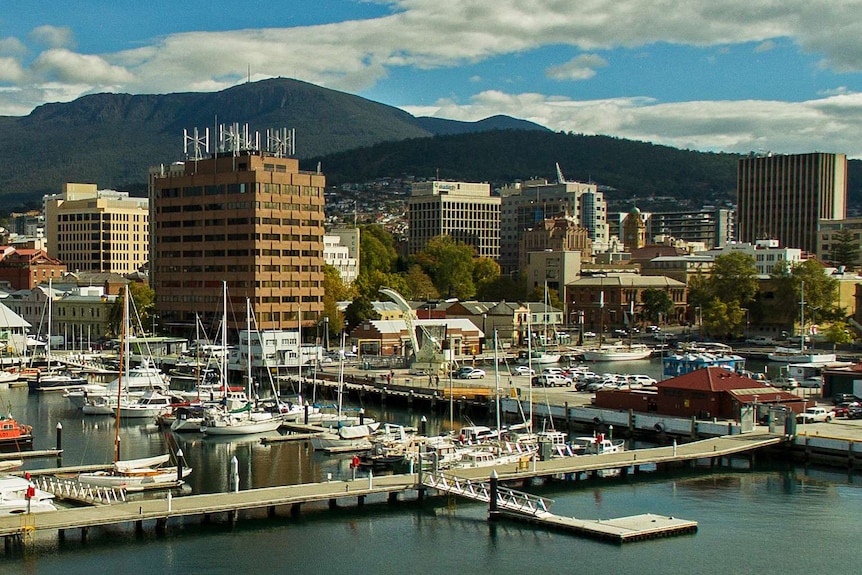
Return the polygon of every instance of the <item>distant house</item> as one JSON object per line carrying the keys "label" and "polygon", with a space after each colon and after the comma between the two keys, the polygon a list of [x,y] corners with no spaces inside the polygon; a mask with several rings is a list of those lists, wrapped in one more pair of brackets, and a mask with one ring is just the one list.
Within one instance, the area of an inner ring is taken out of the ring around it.
{"label": "distant house", "polygon": [[651,412],[663,415],[704,419],[717,418],[739,420],[741,406],[757,404],[782,404],[796,412],[804,411],[805,399],[793,394],[774,388],[750,378],[720,367],[709,367],[660,382],[656,386],[657,390],[601,391],[596,393],[595,406],[603,408]]}

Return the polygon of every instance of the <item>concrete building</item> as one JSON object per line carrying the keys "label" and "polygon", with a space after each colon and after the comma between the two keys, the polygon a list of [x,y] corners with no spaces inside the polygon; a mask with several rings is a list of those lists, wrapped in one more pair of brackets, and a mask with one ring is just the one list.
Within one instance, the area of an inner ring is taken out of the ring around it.
{"label": "concrete building", "polygon": [[787,261],[790,266],[803,262],[802,249],[796,248],[780,247],[778,240],[771,239],[769,240],[759,240],[753,243],[743,242],[732,242],[719,249],[709,250],[699,255],[710,255],[715,257],[736,252],[744,253],[754,258],[758,276],[767,277],[772,274],[774,267],[781,261]]}
{"label": "concrete building", "polygon": [[326,235],[338,237],[340,245],[346,247],[348,251],[348,257],[357,261],[357,268],[360,264],[360,255],[361,237],[360,228],[356,227],[351,228],[334,228],[328,231]]}
{"label": "concrete building", "polygon": [[707,276],[711,275],[715,258],[711,255],[696,255],[688,254],[676,256],[660,256],[641,263],[641,273],[645,276],[663,276],[672,278],[688,285],[691,278],[700,275]]}
{"label": "concrete building", "polygon": [[336,235],[332,235],[326,234],[323,238],[324,247],[323,251],[324,263],[337,269],[342,281],[346,285],[351,285],[359,275],[359,267],[358,260],[350,256],[350,249],[346,246],[341,244],[341,238]]}
{"label": "concrete building", "polygon": [[149,258],[149,201],[145,198],[131,197],[128,193],[111,190],[98,190],[96,184],[65,183],[61,194],[44,197],[46,236],[49,256],[63,262],[69,270],[108,272],[124,274],[133,272],[147,263]]}
{"label": "concrete building", "polygon": [[513,273],[518,271],[521,239],[525,231],[536,227],[540,222],[562,215],[571,217],[579,226],[587,230],[587,237],[591,240],[593,253],[607,250],[609,243],[607,216],[607,208],[603,193],[599,192],[595,184],[565,181],[558,183],[550,183],[545,180],[537,180],[516,183],[501,189],[502,205],[500,251],[500,263],[503,273]]}
{"label": "concrete building", "polygon": [[654,212],[649,214],[646,223],[646,233],[649,241],[653,241],[658,236],[669,236],[690,243],[702,242],[709,249],[717,247],[722,247],[728,243],[735,240],[735,211],[730,209],[710,207],[704,207],[699,210],[672,212]]}
{"label": "concrete building", "polygon": [[[849,232],[852,236],[852,240],[858,245],[862,245],[862,217],[856,217],[837,220],[822,220],[819,222],[816,254],[819,260],[830,262],[833,260],[833,251],[838,243],[841,232]],[[857,266],[862,266],[862,249],[860,249],[859,254],[854,264]]]}
{"label": "concrete building", "polygon": [[226,280],[230,309],[228,325],[233,334],[245,328],[245,299],[250,298],[259,329],[268,330],[296,327],[298,319],[308,328],[314,325],[323,309],[324,176],[320,173],[300,172],[298,159],[261,152],[246,148],[233,153],[219,152],[211,157],[151,170],[150,179],[153,231],[151,284],[156,293],[155,308],[163,327],[178,334],[193,332],[197,313],[206,325],[216,325],[222,314],[222,282]]}
{"label": "concrete building", "polygon": [[491,195],[490,185],[486,183],[435,181],[414,182],[408,202],[408,251],[411,255],[422,251],[432,238],[446,235],[458,242],[474,246],[477,256],[497,260],[500,256],[500,214],[501,198]]}
{"label": "concrete building", "polygon": [[846,218],[847,184],[847,159],[845,154],[812,153],[793,155],[751,155],[740,160],[738,165],[737,204],[737,229],[739,241],[751,243],[764,238],[778,239],[782,245],[816,253],[818,240],[818,221],[823,220],[838,220]]}

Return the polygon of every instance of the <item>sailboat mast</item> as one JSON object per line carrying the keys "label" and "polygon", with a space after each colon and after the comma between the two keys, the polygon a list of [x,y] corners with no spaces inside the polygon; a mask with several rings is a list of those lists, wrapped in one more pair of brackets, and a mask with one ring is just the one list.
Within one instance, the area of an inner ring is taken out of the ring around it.
{"label": "sailboat mast", "polygon": [[[533,407],[533,379],[532,356],[531,337],[528,337],[528,352],[527,350],[528,358],[528,377],[530,381],[529,390],[529,410],[528,433],[532,433]],[[531,331],[531,319],[532,315],[531,312],[528,316],[528,331]]]}
{"label": "sailboat mast", "polygon": [[251,334],[251,308],[250,299],[246,297],[246,313],[247,335],[247,355],[246,359],[247,367],[247,389],[248,397],[251,398],[253,393],[252,376],[252,362],[251,347],[252,343]]}
{"label": "sailboat mast", "polygon": [[47,371],[50,372],[51,366],[51,345],[52,323],[52,307],[53,299],[52,295],[53,291],[52,286],[52,279],[49,277],[48,302],[48,311],[47,334],[47,344],[46,348],[47,356]]}
{"label": "sailboat mast", "polygon": [[804,280],[801,281],[800,296],[800,351],[804,351],[805,347],[805,331],[804,308],[805,304],[804,295]]}
{"label": "sailboat mast", "polygon": [[500,388],[499,365],[498,359],[497,336],[497,331],[495,328],[494,333],[494,361],[495,383],[495,393],[496,403],[495,407],[496,419],[496,426],[498,438],[500,437],[501,433],[500,399]]}
{"label": "sailboat mast", "polygon": [[228,391],[227,362],[228,347],[227,346],[227,285],[226,281],[223,281],[223,301],[221,334],[222,342],[221,369],[221,379],[223,387],[223,396],[227,399]]}
{"label": "sailboat mast", "polygon": [[339,375],[338,398],[337,412],[338,420],[341,421],[342,407],[342,390],[344,378],[344,364],[345,332],[342,332],[342,336],[341,349],[339,361]]}
{"label": "sailboat mast", "polygon": [[118,461],[120,457],[120,439],[119,435],[120,425],[120,416],[123,380],[123,374],[125,365],[128,361],[128,349],[129,301],[129,289],[127,284],[125,288],[123,302],[123,316],[121,330],[120,334],[121,342],[119,354],[119,368],[117,387],[117,399],[115,423],[114,462]]}

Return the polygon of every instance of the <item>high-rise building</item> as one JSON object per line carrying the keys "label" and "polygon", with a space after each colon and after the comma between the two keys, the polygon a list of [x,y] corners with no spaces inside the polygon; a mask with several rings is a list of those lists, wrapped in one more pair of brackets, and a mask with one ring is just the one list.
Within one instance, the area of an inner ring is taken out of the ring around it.
{"label": "high-rise building", "polygon": [[474,246],[477,256],[497,260],[500,255],[500,197],[491,195],[490,185],[486,183],[476,183],[441,181],[414,182],[408,204],[409,237],[408,248],[409,255],[421,252],[432,238],[447,235],[458,242]]}
{"label": "high-rise building", "polygon": [[89,271],[125,274],[135,272],[149,261],[149,199],[130,197],[129,193],[110,190],[98,190],[96,184],[65,183],[61,194],[44,197],[46,235],[48,255],[59,260],[66,265],[69,271]]}
{"label": "high-rise building", "polygon": [[690,243],[701,242],[709,248],[715,248],[722,247],[735,239],[735,230],[734,221],[735,213],[732,209],[711,207],[704,207],[699,210],[693,210],[670,212],[655,212],[649,213],[646,222],[646,231],[647,243],[653,242],[657,236],[670,237]]}
{"label": "high-rise building", "polygon": [[296,328],[299,321],[308,326],[315,324],[323,308],[324,177],[321,173],[301,172],[297,159],[248,149],[231,152],[220,152],[210,157],[150,170],[153,232],[151,283],[156,293],[156,311],[164,328],[187,334],[199,314],[205,322],[221,319],[222,281],[226,281],[229,299],[228,325],[231,330],[245,329],[245,298],[250,299],[259,330]]}
{"label": "high-rise building", "polygon": [[818,239],[818,221],[825,220],[843,219],[846,214],[847,176],[847,159],[845,154],[810,153],[794,155],[753,155],[740,159],[738,167],[737,233],[739,241],[752,243],[759,239],[776,239],[784,246],[801,249],[812,253],[816,252]]}
{"label": "high-rise building", "polygon": [[607,207],[602,193],[598,191],[595,184],[566,181],[551,183],[545,180],[534,180],[514,184],[501,189],[502,206],[500,246],[500,263],[503,273],[515,273],[519,267],[519,250],[522,236],[526,230],[533,228],[542,221],[559,216],[571,216],[580,227],[587,229],[587,236],[591,240],[593,252],[607,250],[609,243],[607,216]]}

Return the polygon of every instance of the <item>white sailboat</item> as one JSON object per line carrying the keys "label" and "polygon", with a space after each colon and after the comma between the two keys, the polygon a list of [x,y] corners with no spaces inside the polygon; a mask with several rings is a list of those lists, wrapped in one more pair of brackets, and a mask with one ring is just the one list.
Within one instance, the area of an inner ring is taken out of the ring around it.
{"label": "white sailboat", "polygon": [[[200,428],[201,432],[207,435],[220,436],[231,435],[235,436],[276,431],[282,424],[282,418],[270,412],[258,409],[251,401],[244,406],[238,409],[230,409],[225,405],[219,408],[209,409],[205,411],[203,422]],[[253,397],[253,388],[251,344],[251,307],[250,302],[247,298],[246,302],[247,328],[247,376],[248,396]],[[227,343],[227,291],[226,282],[223,282],[223,291],[224,303],[222,325],[222,342]],[[228,390],[227,375],[227,355],[222,356],[222,369],[221,373],[223,389]]]}
{"label": "white sailboat", "polygon": [[[587,349],[583,350],[583,356],[586,361],[600,362],[615,361],[629,361],[649,358],[653,350],[644,344],[633,344],[631,338],[631,330],[630,328],[628,344],[621,341],[611,345],[604,345],[602,342],[603,338],[600,336],[599,347],[594,349]],[[603,332],[603,317],[604,297],[603,290],[600,294],[600,332]],[[634,303],[633,299],[630,303],[629,317],[631,318],[630,324],[633,324],[634,312]]]}
{"label": "white sailboat", "polygon": [[77,478],[80,483],[95,486],[123,488],[127,490],[138,490],[175,487],[192,472],[192,468],[164,467],[170,458],[170,453],[146,458],[130,460],[120,460],[119,445],[120,415],[120,399],[123,386],[122,378],[124,361],[128,362],[129,352],[129,303],[130,293],[126,285],[124,301],[123,324],[121,336],[120,361],[121,369],[119,378],[116,411],[114,447],[114,464],[109,470],[80,473]]}

